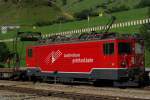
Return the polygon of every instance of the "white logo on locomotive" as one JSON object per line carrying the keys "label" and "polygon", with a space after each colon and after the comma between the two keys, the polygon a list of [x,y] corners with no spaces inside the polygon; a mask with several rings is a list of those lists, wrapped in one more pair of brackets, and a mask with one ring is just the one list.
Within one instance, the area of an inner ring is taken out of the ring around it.
{"label": "white logo on locomotive", "polygon": [[62,54],[60,50],[56,50],[58,51],[53,51],[50,53],[49,54],[46,58],[45,61],[46,64],[49,64],[51,60],[52,65]]}

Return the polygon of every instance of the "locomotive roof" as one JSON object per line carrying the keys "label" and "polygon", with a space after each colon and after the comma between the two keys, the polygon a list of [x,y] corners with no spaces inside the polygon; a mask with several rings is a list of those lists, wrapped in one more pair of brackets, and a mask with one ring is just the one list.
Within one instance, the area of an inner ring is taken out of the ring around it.
{"label": "locomotive roof", "polygon": [[102,34],[96,33],[93,33],[89,34],[82,34],[77,38],[71,38],[71,37],[69,38],[65,36],[57,35],[53,35],[55,36],[50,37],[47,39],[41,40],[38,44],[34,45],[33,44],[33,48],[35,45],[35,47],[40,46],[55,45],[64,44],[73,44],[78,43],[93,42],[97,42],[95,41],[99,42],[106,41],[110,42],[108,41],[122,40],[126,41],[135,40],[143,40],[139,34],[132,35],[128,34],[124,34],[122,35],[115,33],[106,33]]}
{"label": "locomotive roof", "polygon": [[96,42],[109,41],[114,41],[118,40],[129,41],[134,39],[134,40],[137,38],[106,38],[108,39],[104,39],[90,40],[85,40],[71,41],[66,41],[56,42],[52,42],[48,43],[50,42],[45,43],[41,43],[36,45],[31,46],[33,47],[42,46],[53,45],[66,44],[72,44],[79,43],[92,42]]}

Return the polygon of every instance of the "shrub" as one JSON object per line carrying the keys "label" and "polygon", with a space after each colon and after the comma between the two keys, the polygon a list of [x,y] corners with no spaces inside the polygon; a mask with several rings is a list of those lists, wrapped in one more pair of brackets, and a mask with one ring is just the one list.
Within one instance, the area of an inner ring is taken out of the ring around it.
{"label": "shrub", "polygon": [[5,43],[4,42],[0,42],[0,62],[4,62],[5,61],[7,56],[8,56],[9,52],[9,50]]}
{"label": "shrub", "polygon": [[78,2],[82,2],[84,0],[78,0]]}
{"label": "shrub", "polygon": [[134,8],[138,8],[149,7],[150,5],[150,0],[141,0],[141,2]]}
{"label": "shrub", "polygon": [[118,6],[115,6],[109,9],[109,10],[111,13],[116,12],[124,11],[129,10],[129,9],[130,8],[125,5],[119,5],[121,6],[116,7]]}
{"label": "shrub", "polygon": [[92,10],[84,10],[80,12],[74,14],[75,18],[79,20],[87,19],[87,16],[89,16],[91,11]]}
{"label": "shrub", "polygon": [[67,4],[67,0],[62,0],[62,4],[65,5]]}
{"label": "shrub", "polygon": [[53,23],[54,22],[44,21],[39,21],[34,24],[36,26],[41,26],[52,25]]}
{"label": "shrub", "polygon": [[150,30],[149,32],[150,28],[150,24],[147,24],[143,25],[140,29],[140,31],[145,41],[145,45],[149,52],[150,50]]}
{"label": "shrub", "polygon": [[[140,33],[141,33],[144,39],[145,43],[145,45],[148,51],[150,51],[150,23],[143,25],[140,29]],[[149,7],[149,11],[148,14],[150,18],[150,9]]]}
{"label": "shrub", "polygon": [[2,63],[0,63],[0,68],[4,68],[4,64]]}
{"label": "shrub", "polygon": [[34,24],[36,26],[41,26],[39,27],[43,26],[46,26],[56,24],[64,23],[73,21],[74,20],[69,20],[62,16],[60,18],[59,16],[56,20],[50,21],[39,21]]}

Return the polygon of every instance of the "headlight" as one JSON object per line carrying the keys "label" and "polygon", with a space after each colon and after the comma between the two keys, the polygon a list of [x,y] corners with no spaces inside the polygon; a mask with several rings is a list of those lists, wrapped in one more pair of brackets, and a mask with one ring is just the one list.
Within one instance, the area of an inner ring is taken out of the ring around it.
{"label": "headlight", "polygon": [[122,62],[121,63],[121,67],[126,67],[127,65],[128,64],[124,61]]}

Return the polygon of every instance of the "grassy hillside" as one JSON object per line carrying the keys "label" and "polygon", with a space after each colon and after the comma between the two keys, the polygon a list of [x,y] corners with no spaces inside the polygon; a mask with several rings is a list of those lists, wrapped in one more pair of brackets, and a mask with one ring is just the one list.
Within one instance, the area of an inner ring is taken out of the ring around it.
{"label": "grassy hillside", "polygon": [[[65,10],[71,13],[79,12],[83,10],[88,9],[94,8],[99,4],[101,4],[105,1],[103,0],[94,0],[94,2],[93,2],[90,0],[67,0],[67,5],[65,5],[61,4],[61,5],[63,8]],[[59,2],[58,0],[56,1]]]}
{"label": "grassy hillside", "polygon": [[65,10],[71,13],[74,13],[79,12],[86,9],[92,9],[96,11],[100,11],[105,9],[102,9],[105,7],[103,6],[107,6],[105,8],[109,9],[113,7],[118,7],[116,6],[124,5],[130,9],[131,7],[131,9],[136,7],[140,2],[142,0],[94,0],[94,3],[93,0],[65,0],[67,1],[65,5],[62,1],[64,0],[56,0],[58,5],[60,6]]}
{"label": "grassy hillside", "polygon": [[[91,27],[99,25],[105,25],[108,21],[110,18],[106,15],[107,16],[99,17],[90,18],[90,19],[89,23],[87,20],[79,21],[77,21],[66,23],[59,25],[61,24],[50,25],[52,26],[41,27],[37,28],[38,31],[42,31],[44,33],[58,32],[70,30],[76,29],[83,28]],[[111,14],[115,16],[116,16],[117,19],[116,22],[122,22],[134,20],[147,18],[148,17],[147,12],[148,14],[148,9],[146,8],[141,8],[143,9],[138,9],[127,11],[116,13]]]}
{"label": "grassy hillside", "polygon": [[19,3],[12,3],[11,0],[9,2],[9,0],[6,2],[0,1],[0,25],[15,25],[13,24],[18,25],[33,25],[37,23],[44,22],[49,22],[57,19],[59,15],[60,16],[64,16],[59,8],[54,5],[50,6],[48,4],[46,1],[47,0],[33,0],[36,2],[29,3],[31,2],[27,3],[22,2],[25,0],[21,0],[23,1]]}
{"label": "grassy hillside", "polygon": [[[6,0],[0,0],[0,25],[16,24],[23,25],[34,25],[37,23],[48,23],[50,22],[58,19],[58,17],[63,16],[67,19],[73,19],[74,14],[77,12],[81,12],[84,10],[90,10],[90,8],[92,12],[96,12],[99,13],[103,11],[103,10],[110,9],[123,5],[124,5],[128,8],[135,8],[136,4],[137,6],[141,0],[93,0],[95,1],[91,0],[50,0],[52,1],[50,5],[49,3],[48,0],[20,0],[20,2],[16,3],[17,0],[8,0],[5,3]],[[66,1],[66,2],[64,5],[64,1]]]}
{"label": "grassy hillside", "polygon": [[[0,34],[0,39],[8,38],[12,38],[16,32],[17,31],[38,31],[43,33],[44,34],[59,32],[71,30],[83,28],[91,27],[99,25],[105,25],[109,20],[110,19],[108,15],[104,15],[103,17],[91,17],[89,23],[87,19],[85,20],[79,21],[67,22],[69,23],[56,24],[48,26],[40,27],[36,27],[36,29],[33,29],[33,27],[21,27],[21,29],[19,30],[17,30],[9,31],[6,36],[6,34]],[[134,20],[148,18],[148,8],[142,8],[138,9],[134,9],[129,11],[120,12],[111,14],[115,16],[116,16],[117,20],[116,19],[116,23],[119,22],[124,22]],[[131,32],[136,33],[134,32],[139,32],[138,28],[136,28],[140,26],[136,26],[134,27],[127,28],[121,29],[113,29],[113,31],[122,32]]]}

